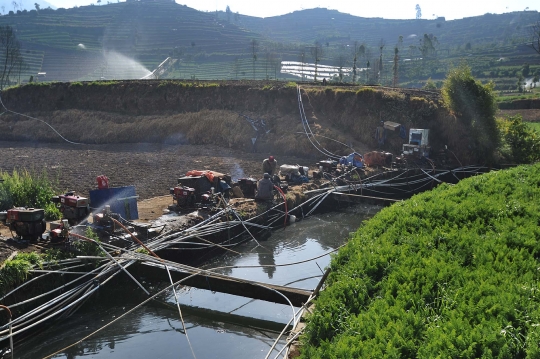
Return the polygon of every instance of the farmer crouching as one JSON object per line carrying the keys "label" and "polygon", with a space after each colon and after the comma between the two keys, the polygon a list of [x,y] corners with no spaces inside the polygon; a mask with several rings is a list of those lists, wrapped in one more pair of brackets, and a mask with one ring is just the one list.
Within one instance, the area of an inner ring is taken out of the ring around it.
{"label": "farmer crouching", "polygon": [[264,178],[259,181],[257,185],[257,193],[254,199],[258,202],[265,202],[272,201],[274,196],[273,191],[274,184],[271,180],[271,178],[270,174],[266,173],[264,173]]}

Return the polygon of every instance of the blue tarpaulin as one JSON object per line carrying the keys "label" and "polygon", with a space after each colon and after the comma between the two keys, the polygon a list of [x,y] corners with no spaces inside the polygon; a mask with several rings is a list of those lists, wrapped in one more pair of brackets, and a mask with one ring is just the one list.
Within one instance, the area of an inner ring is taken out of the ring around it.
{"label": "blue tarpaulin", "polygon": [[138,216],[137,197],[134,186],[127,186],[123,187],[119,187],[93,190],[90,191],[90,205],[93,211],[100,210],[106,205],[110,205],[111,212],[119,214],[122,217],[127,220],[134,220],[139,218]]}
{"label": "blue tarpaulin", "polygon": [[349,166],[347,165],[352,165],[355,167],[362,168],[363,166],[363,156],[355,152],[352,153],[346,157],[342,157],[339,162],[342,165]]}

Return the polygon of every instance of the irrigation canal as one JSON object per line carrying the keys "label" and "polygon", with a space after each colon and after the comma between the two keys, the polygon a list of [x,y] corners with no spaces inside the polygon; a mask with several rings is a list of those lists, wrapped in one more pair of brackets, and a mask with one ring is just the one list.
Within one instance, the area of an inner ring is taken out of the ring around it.
{"label": "irrigation canal", "polygon": [[[120,276],[115,284],[104,286],[72,316],[64,320],[54,322],[43,331],[27,338],[15,348],[15,358],[42,358],[57,352],[52,358],[66,358],[71,359],[84,357],[99,358],[188,358],[211,359],[265,358],[279,334],[292,317],[293,310],[291,306],[188,287],[176,289],[187,333],[186,337],[172,290],[168,290],[154,301],[150,301],[74,346],[64,349],[113,321],[148,298],[127,276]],[[204,268],[228,267],[216,272],[240,278],[273,284],[311,290],[316,287],[330,259],[329,255],[318,257],[344,244],[350,233],[358,228],[362,221],[378,212],[382,207],[371,205],[357,205],[340,211],[316,215],[276,231],[258,247],[254,240],[235,248],[242,256],[229,252],[204,264]],[[147,278],[144,285],[154,290],[161,284]],[[280,350],[285,341],[284,336],[276,347]],[[287,266],[280,265],[297,262],[303,263]],[[277,353],[275,349],[269,357],[274,358]]]}

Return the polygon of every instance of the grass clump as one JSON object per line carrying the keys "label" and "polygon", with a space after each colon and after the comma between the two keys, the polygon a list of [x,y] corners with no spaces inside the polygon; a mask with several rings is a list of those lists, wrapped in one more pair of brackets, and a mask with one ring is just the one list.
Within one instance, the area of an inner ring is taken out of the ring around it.
{"label": "grass clump", "polygon": [[97,81],[93,81],[86,84],[89,86],[110,86],[115,85],[119,83],[118,81],[108,80],[99,80]]}
{"label": "grass clump", "polygon": [[51,197],[55,195],[54,185],[45,171],[39,174],[32,174],[27,171],[13,171],[11,175],[5,172],[0,172],[0,178],[4,181],[0,183],[0,210],[5,210],[15,207],[26,207],[41,208],[45,210],[45,218],[49,220],[53,220],[61,218],[61,213],[51,201]]}
{"label": "grass clump", "polygon": [[137,249],[134,251],[137,253],[148,255],[150,254],[149,251],[142,247]]}
{"label": "grass clump", "polygon": [[2,289],[2,293],[4,293],[10,288],[18,284],[23,282],[27,279],[29,271],[33,268],[33,264],[25,258],[16,259],[18,258],[16,256],[13,260],[8,260],[4,263],[4,267],[0,271],[0,288]]}
{"label": "grass clump", "polygon": [[43,264],[46,262],[50,264],[53,264],[60,260],[74,257],[72,253],[58,249],[49,249],[43,253],[32,252],[24,253],[19,253],[12,259],[5,261],[2,268],[0,270],[0,293],[5,293],[11,289],[27,280],[30,270],[34,268],[43,268]]}
{"label": "grass clump", "polygon": [[430,358],[540,358],[540,276],[538,262],[540,248],[540,163],[487,174],[464,180],[454,186],[444,185],[384,209],[360,228],[349,242],[331,261],[332,272],[311,316],[303,338],[302,358]]}
{"label": "grass clump", "polygon": [[290,81],[285,84],[285,88],[295,88],[297,87],[297,83],[292,81]]}
{"label": "grass clump", "polygon": [[[78,255],[87,256],[105,256],[105,253],[101,249],[96,243],[81,239],[73,242],[73,245]],[[86,237],[92,239],[98,243],[100,243],[100,240],[98,236],[91,227],[86,227],[85,234]]]}

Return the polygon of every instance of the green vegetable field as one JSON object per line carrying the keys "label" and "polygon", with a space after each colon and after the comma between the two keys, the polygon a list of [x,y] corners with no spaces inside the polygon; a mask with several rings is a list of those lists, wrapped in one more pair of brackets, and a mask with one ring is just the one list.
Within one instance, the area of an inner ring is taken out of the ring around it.
{"label": "green vegetable field", "polygon": [[540,358],[540,262],[540,164],[494,172],[464,180],[456,185],[445,185],[384,209],[360,228],[347,245],[331,261],[332,272],[311,316],[303,338],[302,358]]}

